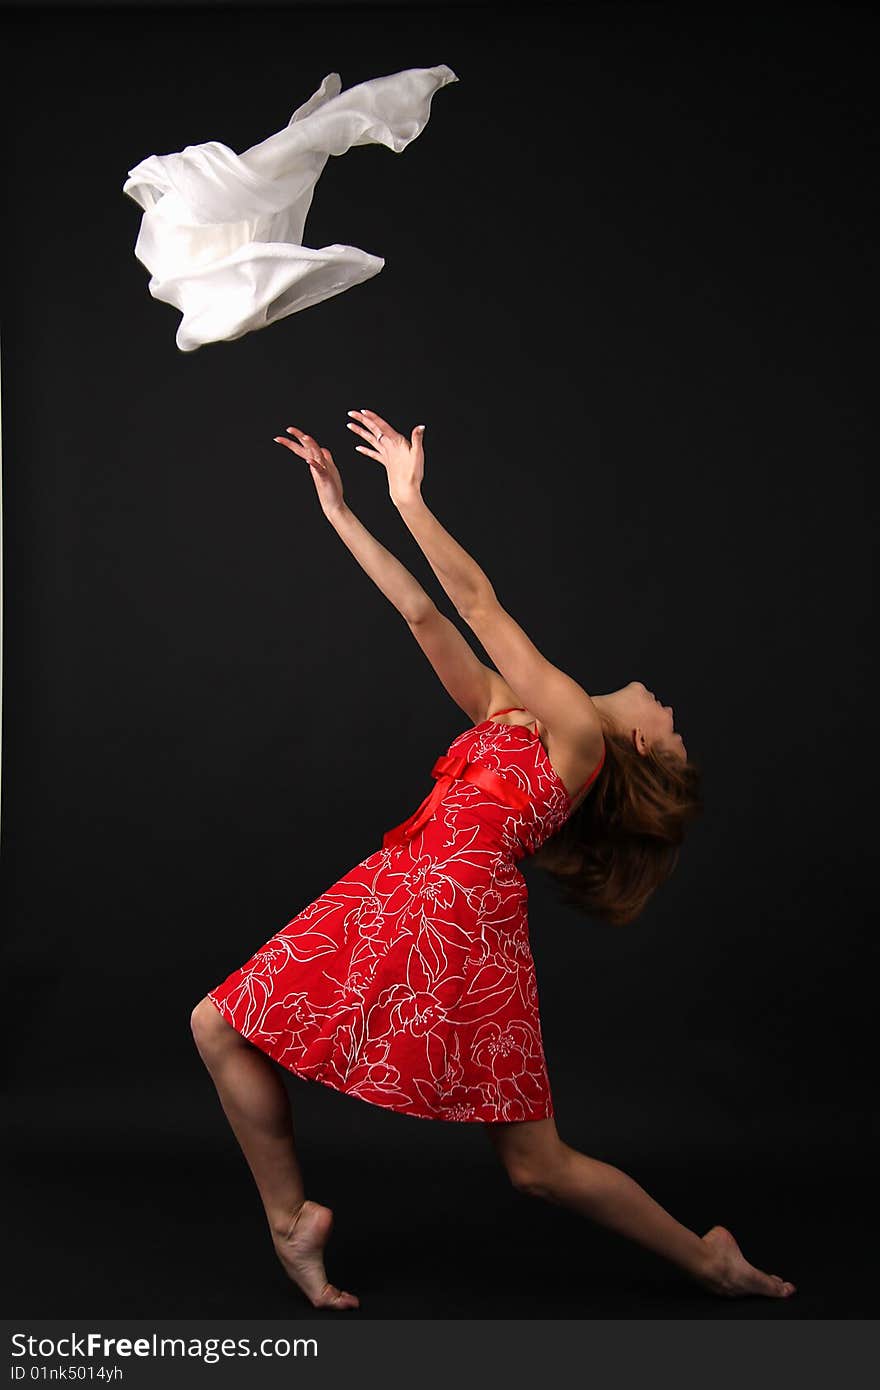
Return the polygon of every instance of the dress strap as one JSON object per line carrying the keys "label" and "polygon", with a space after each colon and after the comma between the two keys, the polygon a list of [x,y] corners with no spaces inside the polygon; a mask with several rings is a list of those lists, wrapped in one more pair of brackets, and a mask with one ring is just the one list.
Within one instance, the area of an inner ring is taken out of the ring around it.
{"label": "dress strap", "polygon": [[509,712],[520,710],[525,713],[525,707],[508,707],[508,708],[496,711],[488,717],[490,719],[497,715]]}
{"label": "dress strap", "polygon": [[606,746],[603,741],[603,750],[598,764],[578,790],[577,795],[594,781],[604,765],[606,754]]}

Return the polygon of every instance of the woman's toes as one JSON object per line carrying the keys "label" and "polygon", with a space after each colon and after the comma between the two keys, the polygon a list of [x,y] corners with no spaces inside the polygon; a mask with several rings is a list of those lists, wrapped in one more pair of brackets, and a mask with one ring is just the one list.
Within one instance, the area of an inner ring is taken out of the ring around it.
{"label": "woman's toes", "polygon": [[794,1287],[777,1275],[761,1274],[759,1270],[755,1272],[759,1275],[759,1285],[754,1291],[772,1297],[787,1297]]}
{"label": "woman's toes", "polygon": [[315,1307],[331,1307],[340,1309],[344,1308],[359,1307],[359,1299],[351,1293],[339,1289],[328,1282],[324,1287],[318,1299],[313,1302]]}

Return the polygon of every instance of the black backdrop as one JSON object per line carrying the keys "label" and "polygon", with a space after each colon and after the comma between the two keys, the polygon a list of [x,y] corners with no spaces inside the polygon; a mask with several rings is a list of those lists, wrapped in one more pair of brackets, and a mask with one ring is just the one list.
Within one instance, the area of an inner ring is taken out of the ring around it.
{"label": "black backdrop", "polygon": [[[381,840],[427,794],[431,762],[466,723],[389,606],[322,519],[305,466],[271,441],[292,422],[333,448],[355,512],[450,607],[385,494],[380,467],[355,452],[344,412],[368,404],[405,430],[425,421],[428,504],[487,570],[502,599],[545,653],[595,693],[640,677],[668,703],[704,775],[707,807],[674,876],[634,927],[613,930],[568,913],[528,862],[531,927],[558,1127],[566,1142],[626,1169],[689,1226],[730,1225],[750,1259],[800,1285],[791,1303],[713,1301],[648,1253],[509,1188],[479,1127],[413,1120],[289,1079],[309,1193],[337,1212],[327,1270],[361,1297],[361,1316],[855,1317],[874,1309],[864,1225],[868,1166],[873,687],[869,625],[875,512],[868,484],[869,317],[875,260],[870,221],[873,26],[860,8],[617,6],[8,9],[2,347],[4,545],[3,858],[16,1255],[9,1311],[29,1316],[309,1314],[275,1263],[255,1189],[190,1039],[189,1012],[205,991]],[[178,312],[151,299],[133,248],[141,213],[120,188],[139,159],[215,138],[241,150],[279,129],[330,70],[348,87],[375,75],[445,62],[461,79],[436,95],[428,127],[402,155],[366,146],[326,165],[306,227],[307,245],[350,242],[387,259],[377,278],[258,333],[182,355],[173,344]]]}

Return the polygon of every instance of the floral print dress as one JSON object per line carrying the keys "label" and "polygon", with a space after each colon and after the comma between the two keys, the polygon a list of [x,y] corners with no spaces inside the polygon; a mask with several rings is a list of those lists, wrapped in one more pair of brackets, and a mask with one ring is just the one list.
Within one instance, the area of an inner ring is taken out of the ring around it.
{"label": "floral print dress", "polygon": [[[567,819],[573,804],[538,735],[526,725],[496,722],[494,715],[460,734],[433,766],[434,788],[408,820],[384,834],[383,844],[309,904],[208,994],[223,1017],[246,1039],[291,1072],[382,1107],[420,1118],[483,1122],[540,1120],[554,1115],[542,1040],[535,970],[529,940],[526,883],[517,862],[538,849]],[[584,786],[594,781],[604,761],[603,756]]]}

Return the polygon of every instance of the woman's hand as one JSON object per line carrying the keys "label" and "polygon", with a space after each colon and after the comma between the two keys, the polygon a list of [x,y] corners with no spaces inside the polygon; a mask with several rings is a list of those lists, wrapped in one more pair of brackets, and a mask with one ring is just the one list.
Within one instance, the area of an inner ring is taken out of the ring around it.
{"label": "woman's hand", "polygon": [[414,427],[410,440],[398,433],[386,420],[369,410],[352,410],[347,413],[354,419],[348,423],[348,428],[369,442],[367,446],[355,446],[357,450],[380,462],[386,470],[390,495],[395,504],[419,496],[424,470],[423,435],[424,425]]}
{"label": "woman's hand", "polygon": [[299,456],[309,462],[311,474],[323,512],[328,515],[341,508],[344,502],[342,481],[330,450],[318,445],[314,439],[295,427],[289,426],[287,432],[296,436],[297,441],[283,437],[275,437],[275,441],[284,445]]}

